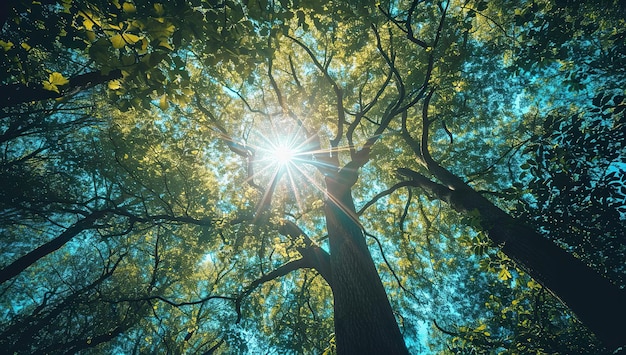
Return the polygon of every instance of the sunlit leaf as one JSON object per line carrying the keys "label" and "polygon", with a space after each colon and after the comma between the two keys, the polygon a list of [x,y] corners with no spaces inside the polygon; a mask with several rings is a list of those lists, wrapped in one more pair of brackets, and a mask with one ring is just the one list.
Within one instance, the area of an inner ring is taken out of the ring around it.
{"label": "sunlit leaf", "polygon": [[114,48],[118,48],[117,49],[125,47],[126,45],[130,45],[136,43],[142,38],[138,36],[133,34],[128,33],[124,33],[122,34],[117,34],[112,37],[111,38],[111,42]]}
{"label": "sunlit leaf", "polygon": [[86,35],[89,41],[94,41],[96,38],[96,33],[93,31],[86,31]]}
{"label": "sunlit leaf", "polygon": [[167,110],[169,107],[167,96],[168,95],[162,95],[159,101],[159,107],[163,110]]}
{"label": "sunlit leaf", "polygon": [[174,47],[165,39],[164,39],[159,42],[159,46],[162,47],[172,50],[174,50]]}
{"label": "sunlit leaf", "polygon": [[110,38],[113,47],[118,49],[120,48],[123,48],[126,44],[122,35],[123,34],[117,34]]}
{"label": "sunlit leaf", "polygon": [[59,89],[58,86],[62,86],[68,84],[69,80],[65,78],[62,74],[57,72],[52,72],[49,76],[48,80],[44,81],[43,84],[43,88],[47,90],[52,91],[59,93]]}
{"label": "sunlit leaf", "polygon": [[83,25],[87,31],[92,31],[94,26],[101,27],[102,27],[102,24],[100,20],[95,14],[90,11],[86,10],[87,11],[80,11],[79,13],[83,18]]}
{"label": "sunlit leaf", "polygon": [[164,14],[164,8],[162,4],[160,3],[155,3],[153,6],[154,9],[157,15],[160,16]]}
{"label": "sunlit leaf", "polygon": [[107,83],[109,89],[113,90],[117,90],[121,88],[121,81],[119,80],[112,80]]}
{"label": "sunlit leaf", "polygon": [[136,8],[134,4],[128,2],[124,2],[122,6],[124,12],[128,13],[132,13],[136,12]]}
{"label": "sunlit leaf", "polygon": [[509,280],[512,276],[506,267],[502,267],[498,275],[498,278],[503,281]]}
{"label": "sunlit leaf", "polygon": [[3,51],[8,51],[15,45],[10,41],[6,42],[1,40],[0,41],[0,47],[1,47],[5,50]]}

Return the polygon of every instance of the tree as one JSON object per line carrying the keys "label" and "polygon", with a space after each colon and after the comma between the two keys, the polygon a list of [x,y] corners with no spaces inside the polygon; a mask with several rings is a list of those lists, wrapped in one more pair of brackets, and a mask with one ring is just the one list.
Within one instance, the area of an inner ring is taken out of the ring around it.
{"label": "tree", "polygon": [[[2,301],[8,311],[3,315],[1,344],[17,352],[107,351],[138,352],[248,352],[255,345],[279,351],[357,353],[401,353],[424,351],[424,334],[431,336],[432,352],[464,347],[486,352],[507,349],[572,353],[590,348],[568,341],[575,337],[600,353],[623,345],[623,330],[612,325],[625,316],[622,263],[624,242],[618,224],[606,223],[598,242],[586,243],[593,230],[569,235],[605,213],[623,214],[621,170],[601,168],[623,164],[623,156],[611,153],[623,146],[623,97],[597,83],[623,83],[617,54],[598,61],[584,42],[597,36],[604,51],[615,54],[619,39],[612,32],[622,20],[615,16],[595,28],[588,24],[599,7],[547,1],[415,1],[397,3],[237,2],[108,2],[16,4],[4,22],[2,42],[8,73],[2,84],[30,95],[6,97],[4,104],[2,179],[14,188],[3,189],[2,224],[10,237],[3,242]],[[593,92],[598,118],[579,119],[572,111],[583,111],[590,103],[555,93],[539,83],[538,76],[550,74],[547,83],[568,83],[571,89]],[[550,227],[569,202],[575,221]],[[601,149],[559,150],[555,145],[574,147],[581,142],[600,142]],[[559,298],[606,347],[596,341],[549,293]],[[47,40],[34,41],[45,17],[51,24]],[[592,199],[545,191],[586,190]],[[559,61],[580,60],[584,65],[555,67]],[[593,157],[591,167],[578,164],[581,156]],[[547,55],[534,61],[529,46]],[[595,180],[585,177],[584,169],[600,173]],[[591,200],[596,212],[584,207]],[[72,62],[55,63],[62,56]],[[615,140],[602,139],[610,131]]]}

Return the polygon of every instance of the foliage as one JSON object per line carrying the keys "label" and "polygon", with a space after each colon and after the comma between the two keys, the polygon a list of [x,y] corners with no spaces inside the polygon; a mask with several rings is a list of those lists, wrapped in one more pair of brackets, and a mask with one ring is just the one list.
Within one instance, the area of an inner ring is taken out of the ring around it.
{"label": "foliage", "polygon": [[534,155],[522,166],[531,178],[527,187],[532,196],[521,201],[520,211],[548,232],[550,237],[557,240],[619,285],[624,285],[624,270],[622,261],[625,256],[623,238],[626,191],[624,187],[624,146],[626,139],[623,128],[624,122],[623,95],[600,92],[593,98],[589,113],[553,113],[544,119],[542,131],[527,148]]}
{"label": "foliage", "polygon": [[[331,303],[337,291],[322,266],[331,249],[328,221],[333,177],[354,177],[354,185],[346,185],[355,208],[354,215],[410,353],[604,353],[609,352],[571,312],[490,240],[488,217],[476,207],[462,209],[449,194],[474,192],[521,223],[526,223],[619,285],[624,287],[624,114],[624,20],[617,12],[601,16],[604,6],[620,6],[616,1],[415,1],[383,2],[254,1],[45,1],[11,3],[0,33],[0,86],[13,92],[0,109],[0,247],[2,279],[0,286],[0,346],[16,353],[335,353],[337,342]],[[275,147],[292,146],[290,161],[276,162]],[[437,169],[443,167],[458,180],[442,178]],[[407,179],[407,169],[429,181]],[[29,92],[28,101],[15,98]]]}

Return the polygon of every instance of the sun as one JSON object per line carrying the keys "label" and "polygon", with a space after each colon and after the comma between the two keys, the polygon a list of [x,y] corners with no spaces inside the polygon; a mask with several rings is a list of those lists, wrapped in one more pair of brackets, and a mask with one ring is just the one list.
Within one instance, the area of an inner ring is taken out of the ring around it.
{"label": "sun", "polygon": [[272,147],[269,152],[271,159],[275,161],[278,165],[283,166],[292,163],[297,153],[295,147],[290,146],[287,144],[281,143]]}

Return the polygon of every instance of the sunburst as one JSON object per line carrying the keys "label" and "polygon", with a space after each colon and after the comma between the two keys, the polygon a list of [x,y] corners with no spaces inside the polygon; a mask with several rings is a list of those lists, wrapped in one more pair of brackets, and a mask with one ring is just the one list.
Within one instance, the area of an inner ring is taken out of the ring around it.
{"label": "sunburst", "polygon": [[[263,189],[264,194],[257,209],[257,213],[268,207],[277,196],[273,196],[279,186],[286,187],[280,191],[290,191],[290,195],[300,210],[306,210],[305,206],[316,191],[323,197],[327,193],[323,182],[324,176],[319,174],[320,169],[333,169],[319,156],[331,154],[328,149],[320,149],[318,137],[306,134],[299,126],[291,125],[287,122],[281,122],[281,125],[273,125],[264,129],[255,129],[247,146],[250,152],[249,158],[252,163],[253,169],[249,170],[250,175],[247,181]],[[335,155],[340,151],[349,151],[348,146],[333,150]],[[245,156],[249,153],[239,155]]]}
{"label": "sunburst", "polygon": [[279,167],[284,167],[294,163],[297,158],[298,153],[302,153],[298,148],[289,142],[284,142],[281,141],[277,142],[270,142],[270,147],[267,151],[268,155],[268,160],[273,161]]}

